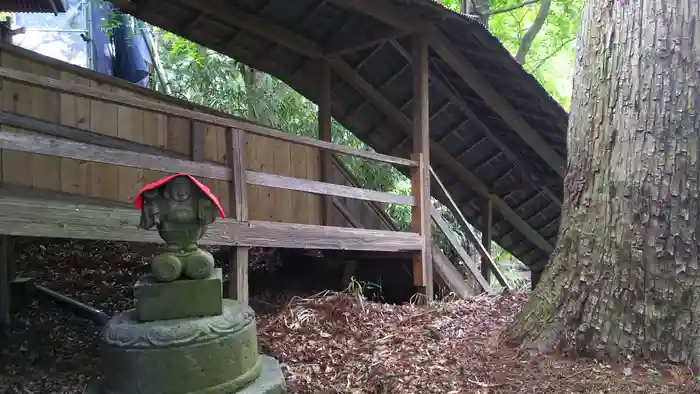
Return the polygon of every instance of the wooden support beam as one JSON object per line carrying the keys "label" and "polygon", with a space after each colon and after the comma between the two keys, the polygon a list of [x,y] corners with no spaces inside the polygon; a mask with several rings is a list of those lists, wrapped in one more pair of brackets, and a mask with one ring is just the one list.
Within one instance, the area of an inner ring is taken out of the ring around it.
{"label": "wooden support beam", "polygon": [[412,37],[413,108],[412,117],[413,158],[418,160],[420,164],[418,168],[412,169],[412,194],[415,198],[416,203],[412,210],[412,228],[414,232],[419,233],[422,239],[422,252],[414,254],[413,267],[413,273],[414,283],[424,295],[426,303],[432,301],[434,288],[430,209],[432,205],[430,198],[430,146],[429,123],[428,51],[428,46],[424,36],[417,34]]}
{"label": "wooden support beam", "polygon": [[[319,86],[318,121],[319,139],[328,142],[332,142],[332,116],[331,112],[332,108],[331,87],[331,68],[327,60],[321,60],[319,63]],[[321,165],[321,174],[323,182],[331,182],[333,163],[332,156],[332,152],[327,150],[323,150],[320,157]],[[331,196],[324,195],[323,199],[322,216],[322,224],[329,225],[333,212],[333,201]]]}
{"label": "wooden support beam", "polygon": [[419,31],[423,28],[422,24],[411,23],[413,18],[404,10],[400,8],[391,6],[391,2],[371,0],[330,0],[331,3],[338,7],[351,10],[363,14],[367,15],[404,31],[409,32]]}
{"label": "wooden support beam", "polygon": [[[229,2],[222,0],[207,0],[187,3],[200,11],[207,14],[213,19],[217,19],[231,25],[258,35],[279,44],[294,50],[308,57],[317,58],[322,56],[322,52],[319,46],[308,41],[296,39],[296,35],[290,35],[288,30],[281,27],[259,16],[251,14],[239,8],[231,6]],[[129,8],[133,9],[138,6],[133,4],[124,10],[129,13]],[[128,1],[118,1],[119,3],[131,3]]]}
{"label": "wooden support beam", "polygon": [[[469,104],[460,96],[455,88],[448,82],[446,78],[440,74],[435,66],[431,70],[431,80],[438,90],[443,94],[463,112],[470,124],[481,130],[484,135],[500,149],[516,167],[520,168],[522,173],[526,175],[533,185],[540,184],[539,180],[533,169],[525,162],[506,144],[494,133],[487,127],[478,115],[474,112]],[[401,44],[396,40],[392,40],[388,42],[410,62],[410,56]],[[550,190],[545,186],[541,186],[550,199],[556,204],[561,206],[561,200]]]}
{"label": "wooden support beam", "polygon": [[[490,194],[486,185],[448,153],[439,145],[431,141],[430,150],[435,162],[439,163],[454,174],[455,178],[466,185],[480,195],[491,199],[496,210],[515,227],[524,234],[536,245],[548,253],[553,250],[553,246],[529,226],[516,212],[497,196]],[[370,84],[345,63],[336,59],[330,59],[333,69],[355,89],[369,100],[405,133],[410,135],[413,126],[411,120],[409,119]]]}
{"label": "wooden support beam", "polygon": [[11,308],[10,289],[11,275],[10,271],[11,245],[11,236],[0,234],[0,329],[8,326],[11,322]]}
{"label": "wooden support beam", "polygon": [[447,38],[439,29],[431,28],[429,33],[431,46],[436,52],[482,99],[492,109],[520,136],[525,143],[529,146],[557,173],[563,177],[566,170],[566,159],[557,153],[541,136],[536,130],[532,128],[508,102],[482,77],[477,69],[451,44]]}
{"label": "wooden support beam", "polygon": [[353,215],[341,201],[337,198],[333,196],[332,202],[335,207],[352,227],[357,228],[364,228],[360,221],[356,219]]}
{"label": "wooden support beam", "polygon": [[[492,233],[492,201],[485,198],[482,213],[482,218],[483,222],[482,231],[482,237],[481,242],[486,252],[490,255],[491,251]],[[488,284],[489,281],[489,269],[490,261],[487,259],[482,257],[481,268],[481,272]]]}
{"label": "wooden support beam", "polygon": [[[231,196],[232,208],[235,209],[235,217],[238,222],[248,223],[247,174],[244,161],[245,141],[245,137],[243,131],[227,127],[226,134],[227,160],[231,170],[232,175],[231,190]],[[229,296],[233,296],[237,301],[247,304],[249,297],[248,279],[249,263],[249,247],[243,247],[235,246],[230,250],[229,285]]]}
{"label": "wooden support beam", "polygon": [[352,10],[375,18],[389,25],[407,32],[414,31],[422,31],[428,34],[430,45],[439,55],[490,107],[494,109],[513,130],[558,173],[563,177],[565,172],[566,160],[553,150],[542,138],[496,91],[489,83],[482,78],[479,73],[463,55],[459,53],[440,30],[433,26],[410,14],[400,7],[390,2],[385,2],[370,0],[330,0],[333,4],[339,7]]}
{"label": "wooden support beam", "polygon": [[342,56],[342,55],[355,52],[381,44],[393,39],[398,39],[406,35],[406,32],[392,28],[389,32],[385,32],[369,39],[365,38],[356,42],[350,44],[340,45],[331,45],[323,49],[323,55],[326,57]]}

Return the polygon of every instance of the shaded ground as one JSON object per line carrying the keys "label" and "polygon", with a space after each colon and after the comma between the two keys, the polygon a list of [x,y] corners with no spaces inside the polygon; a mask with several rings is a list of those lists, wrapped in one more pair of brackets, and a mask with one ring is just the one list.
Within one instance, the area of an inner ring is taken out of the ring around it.
{"label": "shaded ground", "polygon": [[[274,272],[268,274],[269,285],[265,287],[259,274],[252,304],[258,311],[262,349],[283,362],[291,393],[597,393],[682,393],[697,390],[687,369],[679,366],[651,366],[633,362],[626,365],[611,366],[583,360],[572,360],[519,353],[499,345],[498,332],[520,308],[526,296],[516,293],[493,298],[479,297],[466,301],[444,302],[429,310],[416,307],[370,303],[350,294],[327,292],[309,296],[315,289],[287,277],[277,277]],[[16,316],[14,325],[0,345],[0,393],[81,394],[87,380],[98,373],[97,326],[57,309],[50,301],[37,300]],[[131,285],[137,276],[146,271],[146,261],[153,248],[115,243],[82,242],[31,244],[18,243],[21,274],[34,276],[39,283],[107,311],[127,309],[131,302]],[[283,265],[273,253],[258,251],[256,270]]]}

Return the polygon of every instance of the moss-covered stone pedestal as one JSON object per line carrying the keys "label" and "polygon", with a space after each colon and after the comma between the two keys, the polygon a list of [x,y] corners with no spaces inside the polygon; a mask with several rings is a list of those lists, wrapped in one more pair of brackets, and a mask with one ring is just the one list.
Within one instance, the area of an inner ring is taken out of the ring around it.
{"label": "moss-covered stone pedestal", "polygon": [[[102,349],[103,377],[92,384],[87,391],[91,394],[285,394],[284,376],[277,361],[259,354],[254,312],[251,308],[236,301],[221,298],[222,283],[220,270],[215,270],[210,278],[199,280],[187,280],[165,283],[156,282],[148,275],[138,281],[135,287],[136,308],[116,315],[104,327],[101,335]],[[199,317],[155,319],[160,316],[181,316],[185,312]],[[218,287],[218,296],[212,289],[212,282]]]}

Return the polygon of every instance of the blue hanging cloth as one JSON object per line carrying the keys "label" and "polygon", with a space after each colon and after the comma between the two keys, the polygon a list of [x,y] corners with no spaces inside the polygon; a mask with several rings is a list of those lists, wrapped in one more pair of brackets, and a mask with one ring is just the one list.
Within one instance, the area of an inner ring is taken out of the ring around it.
{"label": "blue hanging cloth", "polygon": [[113,65],[113,75],[117,77],[144,87],[148,86],[149,77],[152,65],[152,60],[145,39],[136,25],[135,21],[127,15],[121,15],[119,24],[113,31],[114,49],[115,53]]}
{"label": "blue hanging cloth", "polygon": [[90,7],[91,17],[91,43],[93,47],[93,61],[94,65],[93,69],[98,72],[109,75],[113,75],[113,56],[110,47],[110,38],[107,33],[105,27],[111,15],[111,11],[113,7],[111,3],[101,2],[93,2]]}

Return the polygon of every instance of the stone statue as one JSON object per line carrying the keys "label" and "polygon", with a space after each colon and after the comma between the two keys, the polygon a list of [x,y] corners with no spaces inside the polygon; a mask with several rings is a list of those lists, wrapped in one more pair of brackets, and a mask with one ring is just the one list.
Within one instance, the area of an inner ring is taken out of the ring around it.
{"label": "stone statue", "polygon": [[[259,353],[255,314],[251,307],[240,301],[222,298],[222,268],[213,268],[214,262],[212,255],[198,247],[197,243],[218,214],[224,217],[220,204],[207,188],[190,175],[178,174],[166,177],[143,188],[133,203],[141,212],[141,227],[147,229],[156,228],[169,247],[165,252],[155,257],[152,263],[152,273],[145,274],[134,283],[134,308],[114,315],[103,328],[101,338],[103,376],[89,383],[86,394],[284,394],[286,390],[285,378],[278,360]],[[187,276],[189,280],[175,280],[182,275]]]}
{"label": "stone statue", "polygon": [[139,227],[146,229],[156,227],[161,237],[167,244],[167,250],[154,258],[151,265],[152,272],[155,279],[162,282],[169,282],[177,280],[183,275],[191,279],[204,279],[210,276],[214,267],[214,258],[210,253],[199,248],[198,243],[205,233],[208,225],[215,221],[217,213],[223,218],[224,213],[216,197],[212,195],[209,189],[190,175],[182,174],[175,174],[146,186],[140,191],[135,201],[135,206],[141,210],[141,219]]}

